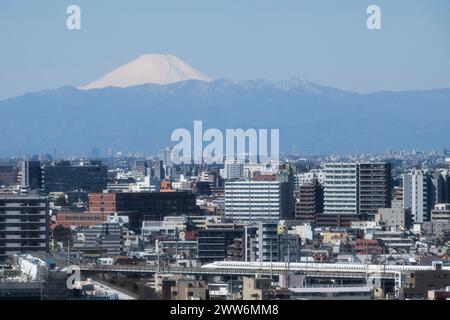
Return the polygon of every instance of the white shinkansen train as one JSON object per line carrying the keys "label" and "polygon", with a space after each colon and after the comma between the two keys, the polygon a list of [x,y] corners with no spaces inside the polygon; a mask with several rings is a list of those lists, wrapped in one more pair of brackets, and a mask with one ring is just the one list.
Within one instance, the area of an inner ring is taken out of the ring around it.
{"label": "white shinkansen train", "polygon": [[[281,271],[285,270],[296,271],[312,271],[357,272],[394,272],[417,271],[434,270],[438,266],[434,264],[432,266],[416,265],[385,265],[340,263],[295,263],[273,262],[274,263],[266,262],[247,262],[225,261],[219,261],[212,263],[203,265],[202,268],[211,269],[243,270],[277,270]],[[443,266],[442,270],[450,270],[450,266]]]}

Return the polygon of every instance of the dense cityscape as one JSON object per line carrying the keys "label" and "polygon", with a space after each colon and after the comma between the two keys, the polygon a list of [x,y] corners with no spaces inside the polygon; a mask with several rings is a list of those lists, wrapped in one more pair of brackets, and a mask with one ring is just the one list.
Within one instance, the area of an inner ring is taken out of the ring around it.
{"label": "dense cityscape", "polygon": [[[3,316],[62,316],[112,318],[148,317],[152,319],[267,318],[291,319],[311,315],[315,317],[376,317],[408,318],[417,316],[416,310],[433,316],[450,298],[450,20],[450,1],[398,0],[321,1],[299,0],[197,1],[175,0],[92,1],[84,0],[0,1],[0,306]],[[400,306],[398,317],[386,308]]]}
{"label": "dense cityscape", "polygon": [[[0,298],[22,299],[98,299],[231,300],[291,300],[324,299],[336,300],[405,299],[439,300],[450,298],[450,153],[446,150],[426,152],[416,151],[389,151],[381,155],[367,154],[341,156],[283,155],[279,161],[263,164],[225,158],[224,165],[173,164],[171,148],[162,149],[157,155],[127,154],[109,149],[104,155],[95,147],[89,157],[60,158],[56,155],[35,155],[1,159],[0,167]],[[72,287],[66,285],[69,269],[79,268],[80,278],[74,278]]]}

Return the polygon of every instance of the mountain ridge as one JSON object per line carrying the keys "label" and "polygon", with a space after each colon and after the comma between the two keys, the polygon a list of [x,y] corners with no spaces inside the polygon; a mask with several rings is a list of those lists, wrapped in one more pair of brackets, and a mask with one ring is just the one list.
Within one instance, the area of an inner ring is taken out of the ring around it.
{"label": "mountain ridge", "polygon": [[281,151],[289,151],[294,144],[299,151],[323,153],[365,151],[376,152],[391,149],[424,149],[448,147],[447,137],[450,126],[450,89],[400,92],[383,92],[364,94],[349,92],[329,87],[306,83],[300,78],[287,83],[298,85],[277,86],[278,81],[242,81],[218,79],[212,82],[189,80],[166,85],[147,84],[125,88],[110,87],[101,89],[82,90],[69,86],[51,90],[44,90],[0,101],[0,136],[4,137],[0,146],[0,155],[15,155],[20,147],[23,153],[52,153],[53,148],[71,154],[88,154],[94,146],[104,151],[110,147],[127,152],[155,152],[159,149],[173,144],[170,140],[171,132],[178,127],[192,130],[193,120],[203,120],[205,128],[257,128],[280,128]]}

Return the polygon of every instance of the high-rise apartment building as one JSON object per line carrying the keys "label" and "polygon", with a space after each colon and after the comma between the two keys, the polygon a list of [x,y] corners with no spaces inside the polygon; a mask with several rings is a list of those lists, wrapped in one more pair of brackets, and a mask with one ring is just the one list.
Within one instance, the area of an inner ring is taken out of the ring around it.
{"label": "high-rise apartment building", "polygon": [[236,221],[251,222],[265,220],[271,220],[288,219],[292,218],[292,207],[289,202],[292,198],[292,192],[288,182],[274,181],[248,181],[227,181],[225,185],[225,216]]}
{"label": "high-rise apartment building", "polygon": [[295,210],[295,219],[303,222],[304,223],[314,223],[316,215],[323,212],[323,187],[317,180],[313,180],[310,182],[301,184],[297,189],[296,195]]}
{"label": "high-rise apartment building", "polygon": [[359,209],[359,201],[358,184],[359,180],[358,175],[358,165],[355,163],[334,162],[324,164],[324,214],[357,214]]}
{"label": "high-rise apartment building", "polygon": [[430,200],[433,204],[446,203],[450,203],[450,177],[447,172],[435,172],[430,174],[430,189],[429,194]]}
{"label": "high-rise apartment building", "polygon": [[392,190],[391,165],[388,163],[380,163],[368,162],[354,163],[335,162],[324,164],[324,213],[329,214],[355,214],[359,213],[371,215],[377,214],[377,210],[381,208],[387,208],[391,206]]}
{"label": "high-rise apartment building", "polygon": [[6,259],[9,254],[17,252],[22,252],[39,251],[44,252],[48,251],[49,233],[49,214],[48,199],[45,197],[36,196],[0,195],[0,261]]}
{"label": "high-rise apartment building", "polygon": [[359,213],[363,213],[375,216],[380,208],[391,208],[392,191],[391,180],[392,182],[391,173],[391,165],[388,163],[358,163],[358,175],[359,181],[358,185],[359,195]]}
{"label": "high-rise apartment building", "polygon": [[406,209],[410,208],[412,217],[414,222],[421,223],[425,221],[429,221],[429,214],[433,205],[429,199],[430,177],[427,173],[421,170],[414,170],[410,173],[406,173],[402,175],[403,183],[403,207]]}

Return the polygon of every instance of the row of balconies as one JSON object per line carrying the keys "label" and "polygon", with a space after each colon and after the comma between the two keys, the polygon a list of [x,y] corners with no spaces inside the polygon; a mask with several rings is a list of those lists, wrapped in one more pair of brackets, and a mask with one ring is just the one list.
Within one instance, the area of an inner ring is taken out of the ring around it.
{"label": "row of balconies", "polygon": [[324,201],[324,203],[331,203],[329,204],[336,203],[342,203],[355,204],[356,206],[357,200],[358,199],[350,198],[337,198],[335,197],[331,198],[327,197]]}
{"label": "row of balconies", "polygon": [[278,199],[280,198],[280,194],[276,193],[272,194],[260,194],[240,193],[226,193],[225,195],[225,199]]}
{"label": "row of balconies", "polygon": [[340,203],[334,203],[336,202],[329,203],[325,202],[324,205],[324,207],[339,207],[356,208],[357,206],[357,205],[353,203],[344,203],[346,202]]}
{"label": "row of balconies", "polygon": [[46,203],[29,204],[25,203],[1,203],[0,201],[0,208],[19,208],[17,209],[24,208],[46,208]]}
{"label": "row of balconies", "polygon": [[382,205],[384,206],[380,208],[385,208],[386,203],[385,199],[373,199],[369,200],[360,201],[362,200],[359,201],[360,206],[369,205],[369,206],[374,205]]}
{"label": "row of balconies", "polygon": [[358,210],[354,207],[347,207],[341,206],[343,207],[324,207],[324,213],[338,212],[341,213],[341,212],[352,213],[356,212]]}
{"label": "row of balconies", "polygon": [[302,196],[297,199],[301,202],[312,202],[316,201],[316,197],[304,197]]}
{"label": "row of balconies", "polygon": [[0,241],[0,248],[8,248],[11,250],[13,249],[22,250],[25,248],[31,248],[29,249],[36,248],[46,248],[46,244],[45,242],[41,242],[29,244],[30,243],[24,242],[19,243],[15,242],[11,243],[12,242],[8,242],[2,243],[4,242]]}
{"label": "row of balconies", "polygon": [[327,197],[356,197],[357,195],[357,190],[355,189],[326,189],[324,193],[324,196]]}
{"label": "row of balconies", "polygon": [[46,231],[46,227],[45,226],[33,228],[30,227],[32,226],[21,227],[13,226],[15,227],[10,226],[0,225],[0,232],[33,232]]}
{"label": "row of balconies", "polygon": [[224,210],[227,211],[261,211],[265,212],[270,211],[280,211],[281,207],[279,205],[273,206],[275,205],[269,206],[260,205],[256,206],[252,205],[251,206],[247,205],[232,205],[228,206],[225,206]]}
{"label": "row of balconies", "polygon": [[11,234],[7,234],[0,237],[1,240],[5,239],[8,240],[44,240],[48,237],[45,234],[29,236],[24,236],[15,234],[9,235]]}
{"label": "row of balconies", "polygon": [[381,193],[360,193],[359,196],[365,198],[387,198],[386,194],[383,192],[379,192]]}
{"label": "row of balconies", "polygon": [[40,216],[38,215],[45,216],[46,214],[46,212],[27,212],[13,211],[1,212],[0,210],[0,217],[3,216]]}
{"label": "row of balconies", "polygon": [[46,219],[27,220],[23,219],[0,219],[0,225],[5,224],[39,224],[46,223]]}
{"label": "row of balconies", "polygon": [[246,208],[252,207],[253,208],[257,207],[268,208],[266,207],[276,208],[280,207],[280,203],[272,203],[268,204],[259,202],[258,203],[252,202],[246,202],[238,203],[240,202],[236,202],[232,203],[227,203],[225,204],[225,208],[241,207]]}

